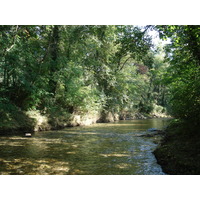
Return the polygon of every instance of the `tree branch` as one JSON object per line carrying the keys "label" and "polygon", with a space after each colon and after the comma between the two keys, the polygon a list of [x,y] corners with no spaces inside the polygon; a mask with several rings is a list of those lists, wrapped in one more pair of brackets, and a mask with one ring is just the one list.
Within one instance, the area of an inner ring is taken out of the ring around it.
{"label": "tree branch", "polygon": [[121,71],[124,67],[127,62],[131,57],[128,57],[124,62],[120,68],[119,71]]}
{"label": "tree branch", "polygon": [[11,48],[7,48],[6,51],[7,52],[8,52],[14,47],[16,40],[17,33],[18,29],[18,24],[16,27],[15,33],[16,31],[16,33],[13,39],[13,44],[9,47]]}

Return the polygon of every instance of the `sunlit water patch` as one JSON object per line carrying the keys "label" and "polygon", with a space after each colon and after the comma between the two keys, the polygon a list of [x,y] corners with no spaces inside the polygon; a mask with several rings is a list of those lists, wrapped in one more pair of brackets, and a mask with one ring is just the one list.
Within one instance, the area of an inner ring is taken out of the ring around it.
{"label": "sunlit water patch", "polygon": [[68,128],[59,131],[39,132],[34,134],[33,137],[29,138],[18,136],[1,136],[0,147],[0,174],[55,174],[70,175],[74,174],[113,175],[130,175],[139,174],[143,175],[158,174],[164,174],[161,168],[157,163],[152,151],[158,146],[154,143],[152,138],[141,137],[137,137],[149,128],[156,128],[161,129],[167,124],[167,120],[161,119],[152,119],[150,120],[135,120],[121,121],[113,123],[101,124],[97,124],[85,127],[80,127]]}

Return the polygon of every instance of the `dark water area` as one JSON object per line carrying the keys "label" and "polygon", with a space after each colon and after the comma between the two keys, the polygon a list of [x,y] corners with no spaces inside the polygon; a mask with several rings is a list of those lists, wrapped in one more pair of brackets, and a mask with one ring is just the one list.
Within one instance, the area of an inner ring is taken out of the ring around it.
{"label": "dark water area", "polygon": [[151,128],[163,129],[168,123],[169,119],[149,119],[145,120],[133,120],[121,121],[110,123],[95,124],[90,126],[67,128],[63,130],[56,131],[36,132],[32,137],[12,136],[0,136],[0,174],[5,174],[48,175],[52,174],[71,175],[163,175],[162,169],[157,163],[155,157],[152,153],[157,146],[151,137],[137,137],[142,134],[148,129]]}

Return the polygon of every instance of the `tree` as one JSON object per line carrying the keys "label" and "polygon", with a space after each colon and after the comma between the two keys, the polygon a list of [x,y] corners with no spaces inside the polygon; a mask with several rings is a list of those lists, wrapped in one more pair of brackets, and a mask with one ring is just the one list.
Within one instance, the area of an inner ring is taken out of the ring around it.
{"label": "tree", "polygon": [[55,25],[41,26],[36,25],[32,26],[0,26],[0,43],[2,47],[0,51],[1,56],[0,69],[0,83],[2,87],[0,89],[1,97],[7,99],[7,101],[25,111],[34,109],[43,112],[51,112],[55,111],[82,114],[86,113],[92,110],[119,112],[123,110],[138,109],[150,105],[151,101],[148,100],[149,86],[150,77],[149,70],[153,62],[153,56],[150,50],[151,46],[151,38],[147,36],[146,31],[138,27],[132,26],[90,26],[86,25],[76,26],[59,26]]}
{"label": "tree", "polygon": [[167,59],[170,64],[167,75],[166,81],[169,85],[171,93],[171,102],[170,100],[171,110],[172,114],[176,117],[187,120],[192,120],[195,124],[199,123],[200,117],[200,95],[199,90],[200,82],[199,78],[200,72],[200,39],[199,34],[200,26],[181,25],[183,26],[158,26],[156,27],[159,31],[161,38],[165,38],[169,37],[171,40],[171,44],[167,45],[166,50],[167,55]]}

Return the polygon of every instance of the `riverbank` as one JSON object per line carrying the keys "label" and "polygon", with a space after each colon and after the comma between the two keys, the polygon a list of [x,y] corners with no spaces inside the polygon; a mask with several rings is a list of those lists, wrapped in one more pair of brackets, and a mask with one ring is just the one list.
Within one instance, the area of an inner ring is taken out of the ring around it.
{"label": "riverbank", "polygon": [[16,133],[34,132],[52,130],[57,130],[62,129],[66,127],[83,126],[90,125],[96,123],[107,123],[122,120],[143,119],[158,118],[162,118],[164,114],[160,115],[155,115],[155,113],[150,114],[135,112],[129,112],[117,113],[107,112],[93,111],[83,114],[75,114],[77,113],[69,114],[68,112],[57,110],[50,113],[42,113],[38,110],[25,112],[15,108],[16,109],[11,109],[5,113],[1,117],[0,130],[0,134],[4,134],[4,135]]}
{"label": "riverbank", "polygon": [[165,132],[166,132],[164,137],[160,144],[154,152],[154,154],[158,162],[162,167],[163,171],[168,174],[175,175],[200,175],[200,135],[199,126],[195,126],[191,123],[182,122],[178,121],[173,121],[168,127]]}

